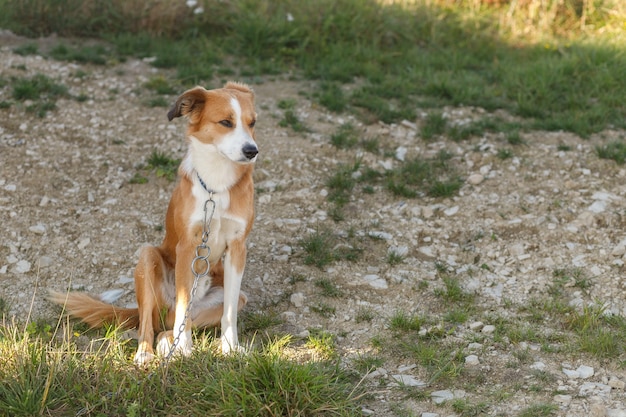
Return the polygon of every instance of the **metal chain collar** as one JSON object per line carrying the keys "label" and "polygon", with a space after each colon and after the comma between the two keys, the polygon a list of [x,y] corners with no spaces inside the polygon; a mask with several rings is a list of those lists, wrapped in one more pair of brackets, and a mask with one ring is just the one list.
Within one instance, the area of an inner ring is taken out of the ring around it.
{"label": "metal chain collar", "polygon": [[[215,212],[216,204],[213,198],[213,192],[209,192],[209,196],[204,205],[204,211],[203,230],[200,244],[196,247],[195,256],[191,263],[191,271],[194,276],[194,280],[190,295],[189,303],[185,312],[184,318],[173,341],[169,351],[164,360],[164,364],[167,364],[173,355],[180,341],[180,336],[185,330],[186,324],[198,286],[199,279],[208,275],[210,271],[209,257],[211,252],[208,242],[210,231],[210,223]],[[208,208],[209,204],[211,206],[210,213]],[[197,272],[199,270],[202,272]]]}

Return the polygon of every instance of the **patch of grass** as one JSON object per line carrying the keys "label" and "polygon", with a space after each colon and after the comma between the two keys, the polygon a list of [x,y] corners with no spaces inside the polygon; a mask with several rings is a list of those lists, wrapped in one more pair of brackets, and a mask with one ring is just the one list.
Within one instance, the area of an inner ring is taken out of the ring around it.
{"label": "patch of grass", "polygon": [[35,43],[26,43],[17,47],[13,48],[13,52],[21,56],[34,55],[38,54],[39,50],[38,45]]}
{"label": "patch of grass", "polygon": [[248,333],[253,333],[266,330],[272,327],[279,325],[283,322],[276,312],[272,310],[263,310],[265,311],[255,312],[245,311],[242,315],[242,319],[243,329]]}
{"label": "patch of grass", "polygon": [[160,97],[153,97],[149,99],[144,104],[151,108],[158,107],[166,108],[170,106],[170,101],[163,97],[159,96]]}
{"label": "patch of grass", "polygon": [[417,315],[409,315],[402,311],[396,311],[390,319],[389,324],[390,329],[395,331],[412,332],[416,332],[420,330],[423,324],[423,320]]}
{"label": "patch of grass", "polygon": [[358,133],[352,124],[347,123],[341,125],[336,133],[331,136],[331,144],[340,149],[347,149],[352,148],[357,145],[358,141]]}
{"label": "patch of grass", "polygon": [[550,6],[534,0],[503,5],[499,2],[482,3],[480,8],[468,1],[450,3],[443,0],[387,3],[351,0],[313,2],[269,1],[252,2],[237,0],[224,4],[209,2],[203,5],[204,13],[195,14],[184,3],[157,5],[147,15],[143,6],[129,7],[122,1],[78,7],[74,0],[58,0],[51,14],[50,5],[43,0],[1,1],[1,26],[34,37],[55,32],[63,36],[104,37],[116,45],[119,56],[157,57],[153,64],[160,68],[177,68],[177,77],[185,85],[211,81],[213,70],[225,54],[234,55],[241,75],[272,74],[289,71],[299,72],[319,82],[319,100],[334,111],[350,110],[368,121],[381,120],[388,123],[415,119],[415,108],[428,108],[438,111],[445,106],[475,106],[491,111],[500,108],[528,120],[526,124],[548,130],[569,130],[586,137],[611,125],[620,128],[625,126],[623,102],[624,80],[621,74],[626,58],[621,54],[624,10],[615,0],[601,0],[592,8],[581,8],[578,0],[564,0],[563,7],[547,10]]}
{"label": "patch of grass", "polygon": [[384,360],[380,357],[368,355],[361,355],[353,359],[352,363],[355,368],[360,374],[364,375],[380,367],[384,364]]}
{"label": "patch of grass", "polygon": [[149,167],[155,170],[158,177],[164,177],[171,181],[172,181],[176,178],[178,166],[180,165],[180,160],[172,158],[163,152],[157,150],[153,150],[147,162]]}
{"label": "patch of grass", "polygon": [[309,336],[306,341],[305,346],[310,349],[314,350],[319,358],[328,360],[336,357],[337,355],[336,345],[335,338],[331,333],[324,331],[315,331],[311,330]]}
{"label": "patch of grass", "polygon": [[559,409],[557,405],[551,404],[539,403],[541,404],[535,404],[528,407],[524,409],[519,413],[518,417],[547,417],[555,415]]}
{"label": "patch of grass", "polygon": [[429,385],[441,379],[453,380],[461,374],[464,366],[464,356],[462,350],[455,347],[448,346],[444,341],[433,339],[420,339],[422,340],[403,343],[402,349],[409,353],[409,355],[426,369],[429,373]]}
{"label": "patch of grass", "polygon": [[525,142],[521,136],[519,130],[514,130],[516,131],[509,132],[506,136],[506,140],[509,145],[517,146],[520,145],[524,144]]}
{"label": "patch of grass", "polygon": [[170,83],[165,77],[161,76],[156,76],[151,78],[146,82],[144,83],[144,87],[158,94],[163,95],[175,94],[176,90],[172,87]]}
{"label": "patch of grass", "polygon": [[43,96],[57,97],[67,94],[67,87],[57,84],[50,78],[42,74],[38,74],[29,79],[25,78],[17,79],[13,80],[13,91],[12,95],[14,99],[22,101],[27,100],[36,100]]}
{"label": "patch of grass", "polygon": [[314,305],[309,308],[314,312],[325,318],[328,318],[334,315],[336,311],[336,308],[328,304],[324,303],[319,303],[316,305]]}
{"label": "patch of grass", "polygon": [[462,417],[474,417],[486,415],[490,407],[485,403],[481,402],[476,404],[469,401],[465,399],[454,399],[451,404],[452,409]]}
{"label": "patch of grass", "polygon": [[329,279],[325,278],[320,278],[314,282],[315,286],[321,290],[321,294],[326,297],[336,298],[341,297],[343,293],[336,285],[336,284]]}
{"label": "patch of grass", "polygon": [[376,315],[375,311],[371,308],[363,307],[359,307],[354,318],[356,323],[360,323],[365,322],[371,323],[374,318]]}
{"label": "patch of grass", "polygon": [[260,416],[267,417],[277,415],[316,415],[320,410],[342,416],[360,416],[359,398],[361,391],[355,387],[356,381],[336,364],[325,359],[337,357],[332,336],[320,333],[310,337],[308,349],[313,349],[317,360],[305,362],[289,359],[284,340],[271,341],[243,356],[233,355],[224,357],[214,353],[214,344],[210,336],[198,335],[191,358],[169,362],[166,372],[154,366],[147,370],[137,370],[130,359],[132,350],[118,332],[112,331],[99,340],[93,340],[86,348],[77,348],[74,332],[69,328],[64,339],[53,338],[48,341],[20,331],[14,325],[0,328],[0,353],[5,360],[0,364],[0,414],[15,416],[48,415],[74,415],[83,413],[86,408],[92,415],[150,415],[157,416],[206,414],[207,404],[211,404],[211,411],[223,415]]}
{"label": "patch of grass", "polygon": [[449,162],[452,156],[443,150],[435,157],[431,159],[422,159],[418,158],[405,162],[397,168],[386,173],[385,178],[387,189],[397,196],[412,198],[418,197],[420,195],[427,195],[433,197],[449,197],[457,193],[463,184],[454,171]]}
{"label": "patch of grass", "polygon": [[319,91],[313,94],[318,102],[329,110],[335,112],[342,112],[347,109],[348,100],[339,84],[335,82],[321,82],[319,85]]}
{"label": "patch of grass", "polygon": [[74,47],[63,44],[59,44],[50,50],[50,56],[56,60],[71,61],[86,64],[86,63],[100,65],[105,65],[111,53],[103,45],[87,46]]}
{"label": "patch of grass", "polygon": [[326,185],[329,189],[328,199],[336,204],[340,208],[347,204],[350,198],[351,193],[357,181],[354,175],[360,168],[360,161],[356,161],[353,165],[340,165],[335,173],[330,176],[326,181]]}
{"label": "patch of grass", "polygon": [[496,155],[499,159],[504,160],[509,159],[513,157],[513,153],[510,149],[502,148],[500,149],[498,149]]}
{"label": "patch of grass", "polygon": [[306,254],[303,262],[308,265],[314,265],[321,269],[334,261],[334,256],[331,250],[334,239],[331,233],[327,230],[319,230],[300,240],[300,244],[303,248]]}
{"label": "patch of grass", "polygon": [[137,171],[129,181],[129,183],[134,184],[144,184],[148,182],[148,178],[147,178],[139,173]]}
{"label": "patch of grass", "polygon": [[395,266],[400,264],[404,262],[405,256],[402,254],[392,250],[393,251],[388,251],[386,258],[386,262],[391,266]]}
{"label": "patch of grass", "polygon": [[626,160],[626,144],[622,141],[614,141],[604,145],[600,146],[596,146],[596,152],[598,156],[603,159],[609,159],[613,160],[620,165],[623,165]]}
{"label": "patch of grass", "polygon": [[426,140],[430,140],[437,136],[442,135],[445,133],[447,125],[447,121],[440,112],[432,112],[427,115],[425,120],[421,129],[421,134],[422,138]]}
{"label": "patch of grass", "polygon": [[296,101],[292,99],[283,99],[278,102],[278,108],[284,110],[283,114],[283,118],[279,122],[280,127],[290,127],[293,131],[298,132],[306,132],[310,131],[299,119],[295,112]]}
{"label": "patch of grass", "polygon": [[468,293],[464,291],[460,284],[459,278],[448,276],[447,275],[443,277],[443,281],[444,287],[439,289],[434,290],[435,295],[450,303],[463,303],[468,304],[472,302],[475,298],[473,294]]}
{"label": "patch of grass", "polygon": [[59,98],[68,96],[68,91],[66,86],[58,84],[48,77],[42,74],[38,74],[30,78],[21,78],[13,79],[13,87],[12,96],[15,100],[22,101],[30,100],[35,102],[26,108],[27,111],[35,113],[40,117],[44,117],[48,111],[56,109],[56,102]]}

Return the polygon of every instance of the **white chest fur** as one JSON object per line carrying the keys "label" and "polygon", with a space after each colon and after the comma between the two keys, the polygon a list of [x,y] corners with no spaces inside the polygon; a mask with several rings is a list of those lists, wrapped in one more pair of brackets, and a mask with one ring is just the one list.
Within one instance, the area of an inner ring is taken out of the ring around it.
{"label": "white chest fur", "polygon": [[[199,225],[203,225],[206,220],[211,222],[208,224],[209,236],[208,244],[211,251],[211,255],[209,260],[212,264],[221,256],[227,247],[229,242],[239,237],[245,232],[246,226],[246,222],[241,218],[233,215],[229,212],[230,204],[230,192],[226,191],[215,193],[211,196],[204,190],[197,177],[193,177],[193,182],[192,193],[194,201],[194,208],[189,223],[189,227],[193,229]],[[213,203],[207,201],[210,197]],[[205,215],[205,205],[207,210]]]}

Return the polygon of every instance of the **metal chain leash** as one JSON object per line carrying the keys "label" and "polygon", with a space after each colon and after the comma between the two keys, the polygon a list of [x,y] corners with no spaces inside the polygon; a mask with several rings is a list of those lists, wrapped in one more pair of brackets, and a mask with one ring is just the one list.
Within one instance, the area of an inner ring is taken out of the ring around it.
{"label": "metal chain leash", "polygon": [[[208,275],[210,270],[209,258],[211,251],[208,242],[210,231],[210,223],[215,212],[216,204],[213,198],[213,192],[210,192],[208,198],[204,204],[204,212],[203,231],[200,244],[196,247],[195,256],[191,263],[191,271],[194,276],[194,280],[190,295],[189,302],[183,320],[173,341],[169,351],[162,364],[167,365],[174,353],[180,341],[180,335],[184,332],[189,315],[198,285],[199,279]],[[210,215],[208,208],[209,204],[211,206]]]}

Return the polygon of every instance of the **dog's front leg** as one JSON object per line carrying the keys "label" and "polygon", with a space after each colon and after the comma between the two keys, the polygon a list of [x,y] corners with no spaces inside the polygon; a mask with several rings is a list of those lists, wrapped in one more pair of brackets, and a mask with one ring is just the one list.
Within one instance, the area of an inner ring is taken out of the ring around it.
{"label": "dog's front leg", "polygon": [[221,337],[222,353],[227,354],[233,350],[239,350],[238,336],[237,331],[237,318],[240,290],[246,259],[246,252],[245,239],[232,241],[227,248],[224,260],[224,306],[223,315],[221,321]]}
{"label": "dog's front leg", "polygon": [[194,252],[193,248],[187,245],[179,244],[177,247],[177,260],[175,268],[175,283],[176,291],[175,318],[173,332],[175,347],[175,353],[181,354],[185,356],[190,356],[192,349],[192,336],[191,332],[192,326],[192,321],[191,317],[185,318],[191,299],[191,290],[193,283],[193,275],[191,271],[191,266]]}

